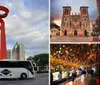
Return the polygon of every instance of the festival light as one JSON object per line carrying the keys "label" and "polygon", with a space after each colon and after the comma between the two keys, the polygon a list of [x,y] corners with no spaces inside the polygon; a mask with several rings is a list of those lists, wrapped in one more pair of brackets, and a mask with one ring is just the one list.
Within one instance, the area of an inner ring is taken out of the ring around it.
{"label": "festival light", "polygon": [[56,65],[61,65],[66,69],[70,69],[72,67],[76,68],[80,68],[81,65],[83,65],[87,67],[92,66],[93,64],[98,62],[99,63],[100,63],[99,60],[100,62],[99,56],[100,58],[100,52],[97,51],[97,45],[95,44],[73,44],[75,45],[71,44],[54,44],[56,45],[51,45],[51,55],[54,56],[50,58],[50,63],[54,66],[53,69],[55,66]]}

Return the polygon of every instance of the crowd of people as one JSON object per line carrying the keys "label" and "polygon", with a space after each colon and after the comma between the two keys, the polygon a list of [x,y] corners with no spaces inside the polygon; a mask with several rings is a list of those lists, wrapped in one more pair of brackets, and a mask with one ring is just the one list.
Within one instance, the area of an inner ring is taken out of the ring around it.
{"label": "crowd of people", "polygon": [[[74,83],[75,78],[82,75],[88,75],[88,74],[92,76],[98,76],[96,77],[100,79],[100,70],[92,69],[93,68],[86,70],[88,69],[73,69],[70,71],[71,70],[66,70],[66,81],[72,80]],[[58,76],[58,83],[61,83],[63,79],[62,76],[62,71],[60,69]],[[53,82],[53,76],[51,72],[51,85],[54,85],[52,84]],[[100,81],[100,80],[99,79],[99,81]]]}

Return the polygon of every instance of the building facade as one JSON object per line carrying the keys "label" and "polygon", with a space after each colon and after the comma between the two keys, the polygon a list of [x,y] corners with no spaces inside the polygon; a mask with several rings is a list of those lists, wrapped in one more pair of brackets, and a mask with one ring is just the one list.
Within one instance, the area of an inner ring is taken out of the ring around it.
{"label": "building facade", "polygon": [[98,15],[100,21],[100,0],[97,0],[97,3]]}
{"label": "building facade", "polygon": [[7,59],[12,59],[12,50],[11,49],[7,49]]}
{"label": "building facade", "polygon": [[12,58],[18,60],[25,60],[25,54],[24,45],[22,44],[20,44],[17,42],[14,47],[12,51]]}
{"label": "building facade", "polygon": [[79,35],[77,36],[91,35],[90,31],[91,33],[90,28],[90,24],[88,11],[88,7],[86,6],[81,6],[80,9],[80,13],[76,14],[75,12],[75,14],[71,14],[71,8],[72,10],[71,6],[64,6],[63,9],[62,21],[61,22],[60,35]]}
{"label": "building facade", "polygon": [[96,21],[95,20],[91,20],[90,23],[91,33],[94,33],[94,29],[96,28]]}

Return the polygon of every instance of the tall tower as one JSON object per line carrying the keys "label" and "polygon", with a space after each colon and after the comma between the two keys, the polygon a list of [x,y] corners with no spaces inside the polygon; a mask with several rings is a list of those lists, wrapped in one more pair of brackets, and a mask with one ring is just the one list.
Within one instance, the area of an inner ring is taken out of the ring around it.
{"label": "tall tower", "polygon": [[81,16],[89,17],[88,16],[88,6],[81,6],[80,8],[80,12]]}
{"label": "tall tower", "polygon": [[25,44],[21,44],[17,42],[14,47],[12,51],[12,53],[13,59],[20,60],[24,60],[25,58],[25,52],[24,48],[25,50],[24,45]]}
{"label": "tall tower", "polygon": [[2,6],[0,6],[0,11],[4,11],[5,13],[4,14],[0,14],[0,60],[5,59],[7,59],[7,52],[6,45],[6,41],[5,28],[5,24],[2,18],[4,18],[8,15],[9,11],[6,7]]}
{"label": "tall tower", "polygon": [[84,30],[84,34],[87,35],[91,35],[90,30],[90,24],[88,11],[88,6],[81,6],[80,9],[81,18],[82,20],[81,19],[82,23],[82,29]]}
{"label": "tall tower", "polygon": [[71,12],[71,7],[69,6],[64,6],[63,9],[63,16],[70,16]]}
{"label": "tall tower", "polygon": [[71,7],[69,6],[64,6],[63,9],[63,13],[62,18],[61,27],[62,35],[67,35],[67,29],[70,28],[70,21],[71,11]]}

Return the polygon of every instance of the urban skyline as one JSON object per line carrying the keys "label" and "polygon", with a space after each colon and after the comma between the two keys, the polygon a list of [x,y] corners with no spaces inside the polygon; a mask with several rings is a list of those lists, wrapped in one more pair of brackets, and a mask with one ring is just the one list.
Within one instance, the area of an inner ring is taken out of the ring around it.
{"label": "urban skyline", "polygon": [[12,49],[7,49],[7,58],[9,59],[20,60],[24,60],[28,58],[25,58],[25,48],[23,43],[16,42]]}

